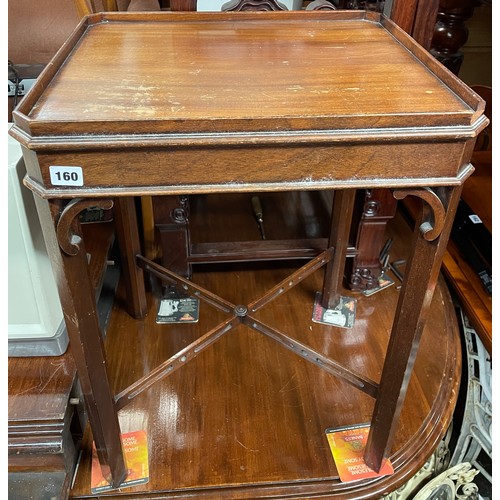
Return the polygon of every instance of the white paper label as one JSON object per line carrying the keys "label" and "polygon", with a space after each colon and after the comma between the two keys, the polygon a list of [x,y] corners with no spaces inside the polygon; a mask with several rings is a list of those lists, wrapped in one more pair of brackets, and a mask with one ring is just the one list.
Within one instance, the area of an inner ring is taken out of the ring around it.
{"label": "white paper label", "polygon": [[470,216],[469,214],[469,219],[475,224],[481,224],[482,222],[482,221],[479,216],[478,216],[475,214],[471,214]]}
{"label": "white paper label", "polygon": [[61,186],[83,186],[83,172],[81,167],[69,166],[50,166],[49,168],[51,184]]}

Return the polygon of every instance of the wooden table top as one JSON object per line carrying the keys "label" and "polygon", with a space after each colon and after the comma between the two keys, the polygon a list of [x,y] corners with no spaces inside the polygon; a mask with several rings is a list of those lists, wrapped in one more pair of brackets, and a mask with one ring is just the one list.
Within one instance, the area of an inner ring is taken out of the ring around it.
{"label": "wooden table top", "polygon": [[204,13],[107,14],[87,18],[62,50],[68,54],[56,60],[57,69],[44,88],[39,88],[21,111],[26,114],[33,135],[66,133],[136,133],[138,124],[147,123],[144,133],[201,131],[216,132],[255,130],[269,131],[284,130],[438,126],[449,125],[471,125],[480,114],[481,100],[430,58],[420,47],[387,19],[366,12],[311,12],[247,13]]}
{"label": "wooden table top", "polygon": [[[473,140],[486,125],[484,101],[390,21],[378,14],[361,11],[286,12],[187,13],[105,13],[84,18],[16,110],[10,133],[29,149],[37,152],[36,164],[28,167],[27,185],[42,197],[128,196],[191,193],[459,185],[473,171],[469,163]],[[78,185],[56,184],[48,171],[55,166],[75,166],[82,169]]]}

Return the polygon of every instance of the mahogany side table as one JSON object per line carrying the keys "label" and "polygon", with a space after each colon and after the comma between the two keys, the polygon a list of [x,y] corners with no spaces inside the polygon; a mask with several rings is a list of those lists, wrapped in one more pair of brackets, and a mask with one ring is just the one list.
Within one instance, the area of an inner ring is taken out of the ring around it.
{"label": "mahogany side table", "polygon": [[[116,487],[126,476],[117,411],[155,382],[177,370],[242,322],[376,399],[364,461],[376,471],[389,453],[464,179],[473,171],[470,160],[477,134],[487,125],[482,99],[436,61],[393,23],[377,14],[361,11],[330,12],[97,14],[84,18],[16,110],[11,134],[22,143],[27,172],[24,184],[33,191],[54,272],[100,463]],[[306,190],[335,189],[328,249],[249,305],[235,305],[141,256],[133,196],[149,195]],[[323,307],[335,307],[340,295],[355,189],[389,187],[397,199],[415,195],[422,204],[380,380],[369,380],[257,319],[253,313],[324,265]],[[229,318],[117,395],[111,393],[86,253],[77,215],[87,207],[113,207],[131,314],[139,319],[145,312],[144,269],[226,312]]]}

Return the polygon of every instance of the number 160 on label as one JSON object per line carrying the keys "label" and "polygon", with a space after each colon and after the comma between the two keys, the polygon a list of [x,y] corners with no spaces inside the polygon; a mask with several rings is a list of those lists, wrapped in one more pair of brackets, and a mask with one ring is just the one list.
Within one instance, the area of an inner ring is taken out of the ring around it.
{"label": "number 160 on label", "polygon": [[83,172],[81,167],[71,166],[49,166],[50,177],[51,185],[66,186],[83,186]]}

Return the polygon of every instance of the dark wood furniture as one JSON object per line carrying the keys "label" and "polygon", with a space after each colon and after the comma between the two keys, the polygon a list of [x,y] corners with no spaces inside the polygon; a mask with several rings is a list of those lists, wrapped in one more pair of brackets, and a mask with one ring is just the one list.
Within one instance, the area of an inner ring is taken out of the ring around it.
{"label": "dark wood furniture", "polygon": [[[491,295],[487,293],[477,273],[465,257],[459,246],[451,240],[443,260],[443,270],[451,286],[457,295],[466,315],[488,352],[492,354],[493,333],[492,316],[493,308]],[[492,132],[492,126],[491,121],[489,126],[480,134],[472,158],[475,171],[464,184],[462,198],[475,214],[479,216],[487,230],[492,234],[492,145],[493,141]],[[486,105],[485,113],[491,120],[492,91],[490,87],[480,86],[473,86],[474,90],[485,99]]]}
{"label": "dark wood furniture", "polygon": [[437,19],[433,33],[431,53],[450,70],[454,73],[458,74],[463,61],[464,55],[460,49],[466,44],[468,37],[468,28],[466,23],[473,16],[475,8],[482,3],[475,0],[440,0],[437,15]]}
{"label": "dark wood furniture", "polygon": [[[92,16],[81,23],[14,114],[12,133],[22,144],[27,170],[26,185],[33,190],[57,280],[71,344],[101,465],[116,486],[126,477],[117,412],[163,377],[172,374],[241,324],[268,337],[375,399],[365,461],[377,470],[391,447],[463,182],[473,170],[469,162],[477,135],[486,125],[484,102],[390,21],[370,12],[274,13],[172,14],[104,14]],[[335,189],[328,249],[248,305],[235,305],[141,256],[133,196],[281,191]],[[380,379],[350,369],[262,320],[257,312],[324,265],[323,306],[333,308],[339,299],[356,188],[390,187],[398,200],[412,195],[423,201]],[[147,311],[143,269],[194,294],[223,311],[227,318],[115,396],[109,383],[85,249],[77,215],[88,206],[113,206],[127,284],[129,312],[140,319]],[[365,55],[367,45],[375,58],[367,61]]]}
{"label": "dark wood furniture", "polygon": [[[158,382],[146,393],[136,398],[119,413],[122,432],[146,429],[149,443],[149,483],[113,492],[109,496],[90,493],[90,449],[91,433],[87,433],[75,483],[69,498],[119,498],[231,499],[365,498],[379,499],[386,493],[398,489],[417,473],[435,449],[451,421],[460,383],[461,357],[460,335],[452,302],[444,282],[440,278],[435,292],[390,457],[395,469],[395,474],[372,481],[341,483],[325,435],[326,428],[369,420],[373,409],[373,399],[286,349],[276,349],[270,339],[243,325],[173,375]],[[322,286],[322,273],[315,273],[279,300],[271,302],[261,313],[283,331],[292,331],[298,340],[371,377],[379,377],[390,332],[390,323],[400,294],[396,285],[372,296],[358,299],[358,320],[350,331],[310,322],[310,293]],[[144,322],[133,319],[120,305],[125,293],[120,287],[105,340],[109,375],[114,393],[118,393],[141,376],[221,321],[225,315],[201,302],[199,324],[156,324],[157,299],[148,293],[148,313]],[[298,268],[291,260],[269,266],[264,263],[226,264],[222,266],[196,266],[194,276],[197,283],[236,303],[246,303]],[[391,251],[394,259],[406,258],[410,250],[412,229],[399,212],[388,224],[388,234],[394,241]],[[211,211],[198,213],[192,229],[200,238],[210,231]],[[251,236],[253,228],[245,223],[246,215],[243,210],[234,216],[242,235]],[[297,217],[289,219],[299,233],[304,222]],[[219,238],[232,227],[225,224],[218,233]],[[319,221],[319,225],[328,224],[327,213]],[[267,229],[273,231],[274,220],[269,218]],[[234,287],[235,281],[245,282],[245,287]]]}
{"label": "dark wood furniture", "polygon": [[[492,295],[487,292],[481,279],[461,247],[460,243],[451,238],[443,258],[442,270],[461,305],[472,326],[490,354],[492,353],[493,334],[492,315],[493,310]],[[472,160],[475,170],[464,184],[461,198],[481,220],[486,230],[492,233],[492,128],[491,122],[489,126],[481,132],[472,155]],[[491,88],[482,86],[473,86],[473,90],[482,96],[486,103],[485,115],[491,119]],[[417,210],[414,200],[405,200],[404,207],[410,217],[414,219]]]}
{"label": "dark wood furniture", "polygon": [[425,48],[431,52],[438,60],[454,73],[458,74],[464,56],[460,49],[464,46],[468,38],[468,28],[466,22],[473,16],[474,10],[480,2],[473,0],[393,0],[392,6],[391,17],[395,22]]}
{"label": "dark wood furniture", "polygon": [[9,493],[8,498],[19,500],[27,498],[40,498],[39,494],[41,490],[51,497],[61,499],[60,492],[64,492],[67,498],[78,455],[78,440],[74,425],[78,420],[76,405],[70,404],[70,399],[75,396],[76,370],[71,353],[67,352],[60,357],[54,358],[9,358],[8,405],[8,456],[9,466],[8,475]]}
{"label": "dark wood furniture", "polygon": [[[279,239],[276,234],[267,235],[267,241],[262,242],[255,238],[248,241],[239,241],[233,233],[230,241],[214,241],[194,242],[191,233],[193,218],[200,216],[190,210],[190,196],[145,198],[142,203],[144,248],[145,255],[162,260],[162,265],[185,277],[191,277],[194,264],[223,262],[310,258],[325,250],[328,242],[328,230],[315,229],[308,235],[288,234],[287,240]],[[397,202],[389,191],[377,189],[373,190],[362,190],[357,194],[350,240],[353,249],[346,267],[346,281],[350,289],[357,291],[375,288],[383,271],[379,256],[385,241],[386,224],[395,213]],[[222,5],[221,11],[288,11],[285,5],[275,0],[233,0]],[[305,4],[305,11],[370,8],[370,10],[383,8],[383,2],[369,4],[345,1],[333,3],[326,0],[316,0]],[[290,203],[285,200],[280,208],[276,200],[267,200],[262,218],[269,222],[273,217],[271,210],[279,210],[285,215]],[[308,205],[317,204],[322,195],[311,195],[313,199],[297,209],[310,212]],[[222,211],[235,212],[236,206],[229,204],[218,208],[217,213]],[[247,211],[251,211],[253,195],[241,200],[245,205]],[[259,238],[264,235],[256,232],[255,237]],[[273,224],[274,231],[279,227]],[[248,221],[255,226],[255,221]],[[291,193],[292,198],[298,198]]]}
{"label": "dark wood furniture", "polygon": [[[86,419],[83,399],[77,382],[76,369],[70,345],[67,352],[57,357],[13,357],[8,360],[8,466],[9,497],[13,500],[23,500],[27,498],[67,498],[76,466]],[[95,295],[99,298],[100,324],[104,329],[111,311],[112,294],[116,284],[116,272],[112,280],[105,279],[109,254],[114,238],[114,229],[112,223],[86,224],[84,228],[89,258],[89,272]]]}

